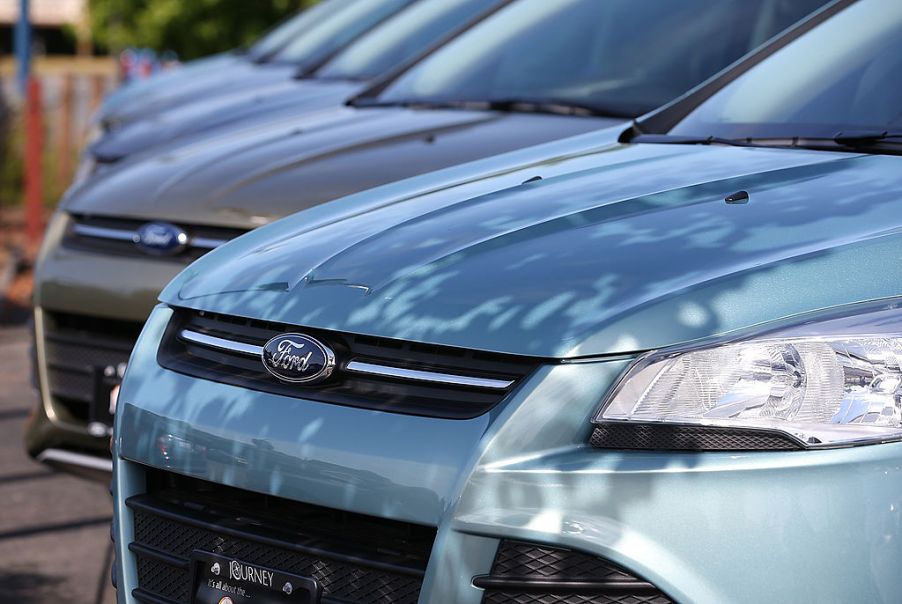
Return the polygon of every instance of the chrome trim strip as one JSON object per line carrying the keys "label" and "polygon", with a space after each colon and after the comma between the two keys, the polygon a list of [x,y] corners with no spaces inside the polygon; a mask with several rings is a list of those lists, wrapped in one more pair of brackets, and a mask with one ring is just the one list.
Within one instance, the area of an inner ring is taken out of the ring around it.
{"label": "chrome trim strip", "polygon": [[89,237],[122,241],[136,242],[137,234],[135,231],[98,227],[88,225],[76,224],[73,227],[73,232],[79,235]]}
{"label": "chrome trim strip", "polygon": [[59,464],[112,473],[112,460],[102,458],[58,449],[46,449],[37,456],[37,461],[50,465]]}
{"label": "chrome trim strip", "polygon": [[[466,376],[429,371],[394,367],[352,360],[344,369],[349,372],[414,381],[418,381],[460,386],[499,390],[504,390],[516,383],[512,380],[504,380]],[[184,328],[179,334],[179,338],[199,345],[251,356],[262,356],[263,347],[225,339],[200,333]]]}
{"label": "chrome trim strip", "polygon": [[515,381],[472,377],[428,371],[401,368],[379,365],[358,361],[352,361],[344,368],[350,372],[381,376],[416,381],[420,381],[481,388],[501,390],[506,389],[513,385]]}
{"label": "chrome trim strip", "polygon": [[228,242],[228,240],[197,237],[190,237],[187,245],[194,248],[212,250]]}
{"label": "chrome trim strip", "polygon": [[250,356],[261,356],[263,351],[263,347],[234,341],[207,335],[186,329],[183,329],[178,336],[182,339],[204,346],[238,353]]}

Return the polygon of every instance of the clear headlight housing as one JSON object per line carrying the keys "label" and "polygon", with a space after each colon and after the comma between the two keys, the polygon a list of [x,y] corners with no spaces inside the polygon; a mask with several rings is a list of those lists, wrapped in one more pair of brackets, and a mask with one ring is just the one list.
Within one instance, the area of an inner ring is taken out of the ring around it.
{"label": "clear headlight housing", "polygon": [[778,434],[805,448],[868,444],[902,439],[902,310],[885,307],[879,311],[837,317],[755,337],[697,348],[654,352],[638,359],[608,398],[595,420],[598,425],[625,424],[664,427],[705,428],[703,442],[716,442],[719,429],[726,433]]}

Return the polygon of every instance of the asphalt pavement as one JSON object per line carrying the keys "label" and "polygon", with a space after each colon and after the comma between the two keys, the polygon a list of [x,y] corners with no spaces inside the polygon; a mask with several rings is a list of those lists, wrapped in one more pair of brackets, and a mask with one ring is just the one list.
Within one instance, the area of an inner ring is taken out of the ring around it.
{"label": "asphalt pavement", "polygon": [[113,512],[107,485],[87,482],[61,473],[55,473],[32,461],[24,452],[22,434],[30,412],[37,402],[29,382],[28,335],[26,328],[0,328],[0,603],[37,604],[64,602],[76,604],[111,604],[116,600],[109,579],[110,551],[109,524]]}

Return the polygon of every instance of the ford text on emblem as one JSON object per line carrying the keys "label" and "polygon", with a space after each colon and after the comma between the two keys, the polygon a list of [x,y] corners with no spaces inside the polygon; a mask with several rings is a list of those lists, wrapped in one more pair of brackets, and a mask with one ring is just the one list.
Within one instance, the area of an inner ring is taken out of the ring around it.
{"label": "ford text on emblem", "polygon": [[147,253],[157,255],[174,255],[184,250],[188,243],[188,237],[184,230],[172,224],[161,222],[146,223],[138,229],[134,236],[134,241],[137,246]]}
{"label": "ford text on emblem", "polygon": [[309,384],[319,382],[329,377],[335,369],[335,357],[333,351],[315,339],[301,334],[283,334],[273,338],[264,345],[262,353],[262,362],[267,371],[282,381],[294,383],[305,383]]}

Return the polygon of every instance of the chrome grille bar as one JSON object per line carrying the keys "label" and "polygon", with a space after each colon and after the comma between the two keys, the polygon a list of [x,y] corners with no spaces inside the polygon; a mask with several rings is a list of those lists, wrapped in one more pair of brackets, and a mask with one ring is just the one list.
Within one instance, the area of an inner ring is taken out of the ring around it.
{"label": "chrome grille bar", "polygon": [[263,347],[212,336],[189,330],[183,329],[179,335],[180,339],[187,341],[203,346],[241,354],[249,356],[261,356],[263,351]]}
{"label": "chrome grille bar", "polygon": [[194,248],[212,250],[228,242],[227,240],[198,237],[189,237],[188,246]]}
{"label": "chrome grille bar", "polygon": [[126,241],[135,242],[137,238],[137,233],[132,230],[125,230],[109,228],[78,224],[73,225],[73,232],[78,235],[88,237],[121,241]]}
{"label": "chrome grille bar", "polygon": [[[411,381],[429,382],[439,384],[495,390],[506,390],[514,384],[514,380],[507,380],[475,377],[431,371],[403,368],[352,360],[343,369],[348,372]],[[249,356],[262,356],[263,347],[209,335],[183,328],[179,333],[180,339],[202,346]]]}
{"label": "chrome grille bar", "polygon": [[450,385],[502,390],[509,388],[515,382],[508,380],[501,380],[466,376],[429,371],[408,369],[374,364],[352,360],[345,369],[350,372],[408,380],[447,384]]}

